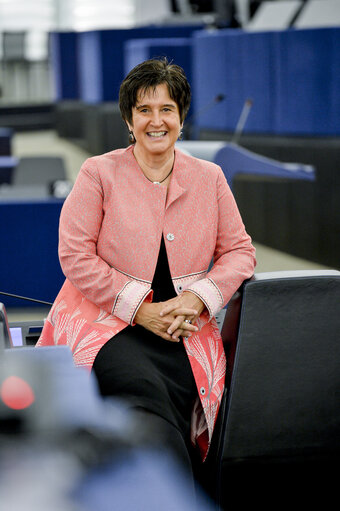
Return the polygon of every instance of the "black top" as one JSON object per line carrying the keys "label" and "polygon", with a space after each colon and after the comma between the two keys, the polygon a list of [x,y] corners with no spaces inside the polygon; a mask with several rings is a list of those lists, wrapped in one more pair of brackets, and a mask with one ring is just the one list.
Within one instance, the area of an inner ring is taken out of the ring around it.
{"label": "black top", "polygon": [[[134,406],[142,407],[166,419],[180,430],[185,436],[189,435],[192,404],[197,394],[195,382],[189,361],[182,340],[178,343],[167,341],[138,325],[126,327],[103,346],[96,357],[93,368],[98,380],[102,395],[118,396],[128,401]],[[176,296],[171,277],[164,240],[162,236],[159,255],[152,285],[154,293],[153,302],[165,301]]]}
{"label": "black top", "polygon": [[165,301],[176,296],[176,294],[171,277],[165,244],[163,235],[162,237],[159,254],[154,276],[151,286],[154,292],[153,298],[153,302]]}

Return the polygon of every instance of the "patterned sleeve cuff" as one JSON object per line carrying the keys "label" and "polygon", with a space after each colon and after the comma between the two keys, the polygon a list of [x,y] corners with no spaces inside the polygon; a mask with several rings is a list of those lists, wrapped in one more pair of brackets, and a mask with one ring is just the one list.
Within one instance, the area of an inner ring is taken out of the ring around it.
{"label": "patterned sleeve cuff", "polygon": [[208,278],[203,279],[199,280],[189,286],[185,291],[190,291],[196,294],[204,303],[209,313],[210,319],[216,315],[223,307],[223,297],[219,289],[212,279]]}
{"label": "patterned sleeve cuff", "polygon": [[147,298],[152,298],[152,290],[148,284],[132,280],[126,283],[122,290],[118,293],[112,310],[112,314],[129,324],[133,325],[133,319],[141,303]]}

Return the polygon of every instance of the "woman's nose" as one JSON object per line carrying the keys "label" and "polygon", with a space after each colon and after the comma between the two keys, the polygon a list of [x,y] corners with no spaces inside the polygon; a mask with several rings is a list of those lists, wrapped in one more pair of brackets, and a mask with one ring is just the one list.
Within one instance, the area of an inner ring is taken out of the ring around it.
{"label": "woman's nose", "polygon": [[158,111],[153,111],[151,121],[154,126],[160,126],[162,124],[162,120],[161,113]]}

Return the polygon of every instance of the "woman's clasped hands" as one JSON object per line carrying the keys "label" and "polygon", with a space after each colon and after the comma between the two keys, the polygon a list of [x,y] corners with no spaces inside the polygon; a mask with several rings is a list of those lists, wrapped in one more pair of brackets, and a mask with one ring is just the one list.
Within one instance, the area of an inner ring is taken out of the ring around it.
{"label": "woman's clasped hands", "polygon": [[140,325],[166,340],[174,342],[179,342],[181,337],[189,337],[194,333],[198,331],[198,327],[194,324],[203,310],[205,306],[198,296],[190,292],[183,292],[182,294],[175,297],[164,302],[153,303],[145,302],[139,307],[135,317],[135,322]]}

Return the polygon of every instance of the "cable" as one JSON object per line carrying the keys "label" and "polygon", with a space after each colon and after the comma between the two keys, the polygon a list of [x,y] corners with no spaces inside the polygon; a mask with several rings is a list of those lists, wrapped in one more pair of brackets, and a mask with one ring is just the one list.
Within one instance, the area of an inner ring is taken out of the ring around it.
{"label": "cable", "polygon": [[31,298],[30,297],[26,297],[9,293],[3,292],[0,291],[0,295],[3,295],[15,298],[26,300],[34,302],[52,306],[54,304],[49,302],[48,302]]}

